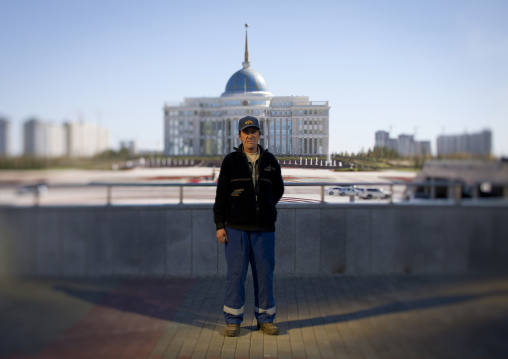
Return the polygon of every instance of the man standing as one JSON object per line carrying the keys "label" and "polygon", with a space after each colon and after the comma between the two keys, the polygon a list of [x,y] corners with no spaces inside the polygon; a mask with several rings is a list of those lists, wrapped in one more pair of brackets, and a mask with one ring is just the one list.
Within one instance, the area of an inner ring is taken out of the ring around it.
{"label": "man standing", "polygon": [[226,325],[224,336],[237,337],[240,332],[240,325],[243,320],[245,297],[245,282],[250,261],[253,279],[255,300],[255,314],[258,329],[270,335],[276,335],[280,332],[274,322],[276,310],[273,289],[273,274],[275,263],[275,223],[277,216],[276,205],[282,196],[284,189],[280,166],[275,157],[259,145],[260,133],[259,121],[256,117],[247,116],[239,120],[239,138],[242,143],[236,150],[224,158],[219,175],[215,203],[213,209],[218,241],[225,244],[225,253],[227,265],[226,290],[223,309]]}

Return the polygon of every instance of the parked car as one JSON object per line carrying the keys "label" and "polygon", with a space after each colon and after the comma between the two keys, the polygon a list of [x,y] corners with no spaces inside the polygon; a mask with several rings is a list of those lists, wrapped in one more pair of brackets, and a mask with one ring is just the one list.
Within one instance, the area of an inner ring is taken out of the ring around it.
{"label": "parked car", "polygon": [[370,199],[374,198],[381,199],[386,199],[390,198],[390,194],[385,192],[380,189],[376,188],[365,188],[360,190],[359,191],[359,195],[358,193],[359,198],[366,199]]}
{"label": "parked car", "polygon": [[332,196],[334,195],[338,195],[339,191],[341,187],[337,187],[339,186],[335,187],[330,187],[325,189],[325,193]]}
{"label": "parked car", "polygon": [[354,187],[350,186],[339,186],[335,187],[331,187],[325,190],[327,194],[331,195],[350,196],[352,195],[357,197],[358,193]]}
{"label": "parked car", "polygon": [[355,188],[351,187],[344,187],[339,190],[339,195],[342,196],[356,196],[358,195],[358,191]]}

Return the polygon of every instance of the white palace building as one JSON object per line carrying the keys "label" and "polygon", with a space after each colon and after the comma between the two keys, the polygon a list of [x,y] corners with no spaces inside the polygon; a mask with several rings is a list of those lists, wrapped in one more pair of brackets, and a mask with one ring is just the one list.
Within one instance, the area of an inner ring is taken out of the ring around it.
{"label": "white palace building", "polygon": [[245,48],[245,58],[242,69],[234,73],[227,82],[224,93],[219,97],[185,98],[183,103],[177,106],[164,105],[164,155],[169,156],[222,156],[230,152],[239,145],[238,134],[238,120],[247,115],[255,116],[260,120],[261,132],[260,144],[276,155],[297,156],[329,156],[329,108],[328,101],[310,101],[308,96],[274,96],[268,89],[263,77],[251,67],[249,60],[247,31],[246,33]]}

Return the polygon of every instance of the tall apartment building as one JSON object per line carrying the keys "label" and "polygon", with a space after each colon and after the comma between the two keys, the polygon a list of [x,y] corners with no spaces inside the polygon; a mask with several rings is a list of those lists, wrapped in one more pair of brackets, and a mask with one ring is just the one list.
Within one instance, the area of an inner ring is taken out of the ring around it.
{"label": "tall apartment building", "polygon": [[398,143],[397,139],[394,139],[389,137],[389,133],[385,131],[377,131],[375,134],[375,146],[373,147],[384,147],[393,150],[397,151],[398,149]]}
{"label": "tall apartment building", "polygon": [[109,147],[109,133],[108,129],[95,125],[97,124],[82,122],[68,122],[64,124],[66,133],[67,149],[67,156],[72,157],[91,157],[108,149]]}
{"label": "tall apartment building", "polygon": [[403,134],[399,135],[397,139],[390,138],[388,132],[384,131],[377,131],[375,134],[375,147],[385,147],[389,149],[395,150],[402,156],[409,157],[427,155],[431,155],[431,146],[430,141],[415,141],[413,135],[409,135]]}
{"label": "tall apartment building", "polygon": [[7,119],[3,118],[0,118],[0,157],[5,157],[9,155],[10,149],[10,123]]}
{"label": "tall apartment building", "polygon": [[398,138],[397,146],[397,150],[400,155],[408,157],[408,156],[412,156],[416,155],[415,151],[414,142],[414,137],[413,135],[409,135],[401,134]]}
{"label": "tall apartment building", "polygon": [[48,122],[43,122],[34,118],[25,122],[23,128],[24,150],[24,154],[28,156],[47,157],[61,157],[66,155],[66,141],[64,129],[62,125]]}
{"label": "tall apartment building", "polygon": [[242,69],[234,73],[226,83],[225,92],[219,97],[185,98],[183,103],[177,106],[166,104],[164,108],[164,152],[166,156],[191,155],[224,155],[230,152],[239,144],[238,135],[238,120],[247,115],[255,116],[260,120],[261,132],[260,145],[279,155],[329,155],[329,101],[311,101],[308,96],[274,96],[268,89],[264,78],[252,68],[249,60],[247,31],[246,33],[245,48],[245,56]]}
{"label": "tall apartment building", "polygon": [[37,119],[31,119],[25,122],[23,129],[24,143],[24,154],[28,156],[45,157],[61,157],[65,156],[74,157],[89,157],[109,149],[109,131],[94,124],[81,122],[60,124],[41,121]]}
{"label": "tall apartment building", "polygon": [[437,137],[437,155],[462,154],[469,154],[483,156],[487,156],[491,154],[492,148],[492,132],[489,130],[484,130],[477,133],[457,135],[441,135]]}

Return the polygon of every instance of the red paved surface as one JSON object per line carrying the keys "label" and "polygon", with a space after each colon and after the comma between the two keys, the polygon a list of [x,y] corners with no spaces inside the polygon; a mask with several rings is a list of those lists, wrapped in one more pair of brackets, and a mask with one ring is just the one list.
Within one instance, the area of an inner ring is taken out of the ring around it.
{"label": "red paved surface", "polygon": [[102,301],[46,348],[34,356],[18,355],[9,356],[8,359],[16,359],[29,358],[45,359],[116,358],[156,358],[151,353],[172,318],[195,281],[187,279],[130,279],[123,283]]}

